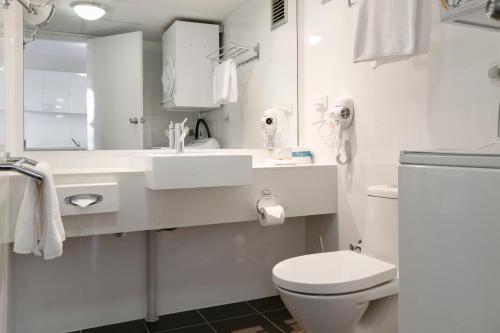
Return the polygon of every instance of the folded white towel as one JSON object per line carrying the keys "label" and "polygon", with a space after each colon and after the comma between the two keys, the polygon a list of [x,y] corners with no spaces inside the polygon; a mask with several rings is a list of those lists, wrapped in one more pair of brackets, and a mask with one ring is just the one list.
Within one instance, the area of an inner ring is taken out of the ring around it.
{"label": "folded white towel", "polygon": [[15,234],[14,251],[21,254],[28,254],[32,253],[39,256],[43,255],[44,259],[53,259],[62,255],[63,251],[63,242],[65,239],[65,232],[62,221],[59,208],[59,204],[54,181],[49,164],[41,163],[35,167],[36,171],[44,176],[44,180],[42,182],[32,179],[28,180],[19,213],[16,226]]}
{"label": "folded white towel", "polygon": [[234,103],[238,101],[238,85],[237,68],[236,63],[234,59],[229,59],[215,67],[213,77],[213,98],[214,104],[221,104]]}
{"label": "folded white towel", "polygon": [[359,0],[359,9],[354,50],[354,62],[375,62],[374,66],[390,62],[407,59],[418,54],[426,53],[429,45],[430,25],[430,10],[429,1],[409,0]]}

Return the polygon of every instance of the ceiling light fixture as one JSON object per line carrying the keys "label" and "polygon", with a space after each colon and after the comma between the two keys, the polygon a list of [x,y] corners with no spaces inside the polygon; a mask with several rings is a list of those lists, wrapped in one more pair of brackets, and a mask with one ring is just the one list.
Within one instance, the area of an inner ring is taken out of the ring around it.
{"label": "ceiling light fixture", "polygon": [[105,6],[101,4],[96,2],[86,1],[81,1],[70,4],[78,16],[85,20],[95,20],[99,19],[106,14]]}

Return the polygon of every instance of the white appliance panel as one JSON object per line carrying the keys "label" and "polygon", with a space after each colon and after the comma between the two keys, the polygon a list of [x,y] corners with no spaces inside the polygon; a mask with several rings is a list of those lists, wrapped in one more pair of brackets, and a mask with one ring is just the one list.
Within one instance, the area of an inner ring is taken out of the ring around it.
{"label": "white appliance panel", "polygon": [[499,331],[500,323],[500,169],[410,165],[401,165],[399,175],[400,205],[400,332],[405,333],[438,332],[443,333],[468,333],[472,332],[491,333]]}

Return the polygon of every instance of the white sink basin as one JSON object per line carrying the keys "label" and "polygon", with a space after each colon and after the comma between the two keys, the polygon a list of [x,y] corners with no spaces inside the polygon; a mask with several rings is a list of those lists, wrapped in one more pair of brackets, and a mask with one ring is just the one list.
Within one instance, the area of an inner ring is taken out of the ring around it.
{"label": "white sink basin", "polygon": [[149,154],[143,155],[146,160],[146,187],[153,190],[179,189],[194,188],[249,185],[252,181],[252,156],[248,154],[199,153],[188,153],[178,154]]}

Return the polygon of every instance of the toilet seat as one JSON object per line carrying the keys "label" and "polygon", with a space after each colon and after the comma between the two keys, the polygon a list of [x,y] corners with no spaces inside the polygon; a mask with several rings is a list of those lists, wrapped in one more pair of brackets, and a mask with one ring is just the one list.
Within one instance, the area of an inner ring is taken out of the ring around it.
{"label": "toilet seat", "polygon": [[302,256],[286,260],[276,265],[273,270],[273,281],[280,288],[294,292],[315,295],[331,295],[351,293],[371,288],[385,283],[397,277],[397,267],[392,264],[361,254],[350,251],[335,251],[337,252],[322,253]]}

